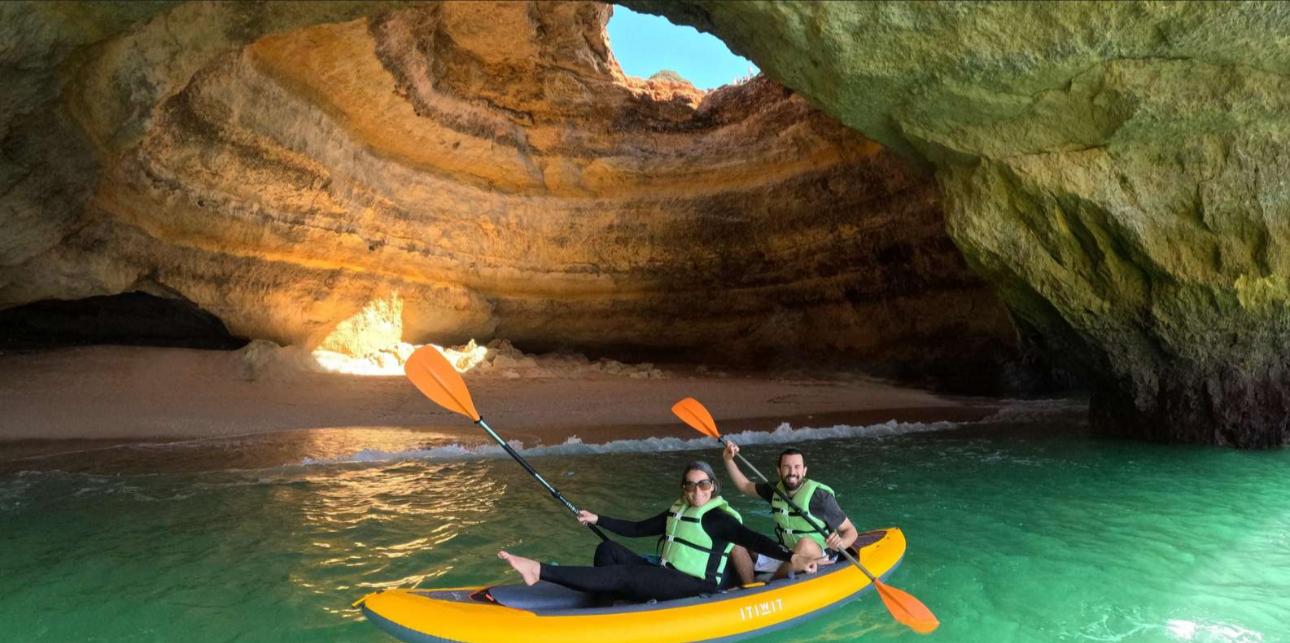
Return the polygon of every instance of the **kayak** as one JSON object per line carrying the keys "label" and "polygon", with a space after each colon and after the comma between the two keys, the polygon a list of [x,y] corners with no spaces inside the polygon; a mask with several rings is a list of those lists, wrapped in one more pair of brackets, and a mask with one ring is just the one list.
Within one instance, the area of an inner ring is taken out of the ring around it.
{"label": "kayak", "polygon": [[[665,601],[606,605],[595,596],[543,581],[531,586],[521,584],[440,589],[390,589],[367,595],[355,603],[369,621],[399,640],[416,643],[447,641],[470,643],[525,641],[572,643],[687,641],[706,641],[739,638],[790,626],[854,599],[873,586],[869,578],[844,559],[813,574],[755,584],[714,594]],[[905,537],[898,527],[862,533],[855,543],[860,561],[871,573],[883,580],[901,563],[906,547]]]}

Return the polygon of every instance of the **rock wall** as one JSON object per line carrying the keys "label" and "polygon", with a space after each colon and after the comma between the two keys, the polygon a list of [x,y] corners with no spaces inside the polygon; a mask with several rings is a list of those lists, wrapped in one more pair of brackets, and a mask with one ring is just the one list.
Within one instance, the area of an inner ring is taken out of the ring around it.
{"label": "rock wall", "polygon": [[821,112],[778,83],[763,78],[705,94],[682,82],[624,78],[605,39],[609,6],[585,1],[396,5],[345,3],[219,3],[5,6],[1,12],[39,34],[5,53],[3,77],[31,77],[40,91],[4,108],[7,136],[22,152],[5,160],[4,224],[22,232],[0,246],[0,306],[139,290],[176,293],[219,317],[234,335],[358,352],[366,349],[350,321],[373,307],[401,312],[401,339],[412,342],[504,338],[527,350],[565,348],[612,355],[639,354],[760,363],[827,357],[869,371],[987,388],[1004,381],[1018,353],[1016,334],[1001,302],[969,268],[946,234],[941,204],[931,175]]}
{"label": "rock wall", "polygon": [[629,2],[716,34],[774,78],[811,99],[825,111],[915,161],[934,167],[946,201],[950,233],[975,269],[995,285],[1023,328],[1032,329],[1059,358],[1082,363],[1098,384],[1091,411],[1098,426],[1116,435],[1252,447],[1284,445],[1290,436],[1290,181],[1290,5],[1283,3],[811,3],[691,1],[671,3]]}

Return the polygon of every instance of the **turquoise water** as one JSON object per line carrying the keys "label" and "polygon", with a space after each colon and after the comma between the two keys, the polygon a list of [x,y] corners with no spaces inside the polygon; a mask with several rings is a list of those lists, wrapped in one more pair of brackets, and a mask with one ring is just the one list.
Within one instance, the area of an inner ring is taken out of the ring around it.
{"label": "turquoise water", "polygon": [[[358,596],[384,587],[480,584],[515,580],[494,554],[501,547],[544,560],[583,563],[596,543],[510,461],[456,446],[435,432],[330,429],[220,442],[102,447],[53,458],[0,458],[0,641],[387,641],[349,605]],[[1091,439],[1075,413],[1064,413],[954,428],[948,425],[785,433],[765,441],[793,441],[806,450],[812,475],[836,487],[842,504],[861,528],[901,525],[910,541],[905,563],[888,581],[927,603],[944,623],[930,641],[1290,641],[1290,495],[1284,492],[1290,452],[1244,452]],[[641,518],[671,502],[682,464],[698,456],[718,464],[719,450],[665,451],[686,446],[673,441],[622,442],[599,453],[577,444],[533,454],[532,463],[577,504],[606,514]],[[862,599],[762,641],[925,640],[895,624],[872,593]],[[746,446],[745,455],[769,472],[780,443]],[[770,529],[766,510],[751,498],[734,500],[754,526]]]}

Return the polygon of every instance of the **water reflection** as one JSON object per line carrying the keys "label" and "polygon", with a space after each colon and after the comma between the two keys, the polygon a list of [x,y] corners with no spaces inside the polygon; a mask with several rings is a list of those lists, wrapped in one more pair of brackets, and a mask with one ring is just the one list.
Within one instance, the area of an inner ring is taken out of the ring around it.
{"label": "water reflection", "polygon": [[[496,515],[496,505],[506,493],[509,485],[495,476],[490,463],[474,462],[441,463],[407,462],[382,466],[342,465],[303,468],[288,477],[306,487],[298,502],[300,528],[311,533],[309,550],[304,553],[315,565],[301,567],[291,581],[303,590],[334,596],[340,593],[413,586],[453,571],[454,564],[432,566],[427,560],[453,557],[436,555],[436,550]],[[297,491],[294,484],[278,485],[278,503],[288,503]]]}
{"label": "water reflection", "polygon": [[58,471],[93,473],[172,473],[264,469],[339,458],[362,452],[401,453],[457,445],[468,447],[484,443],[485,437],[469,426],[448,428],[362,427],[320,428],[186,440],[29,440],[0,443],[0,475],[23,471]]}

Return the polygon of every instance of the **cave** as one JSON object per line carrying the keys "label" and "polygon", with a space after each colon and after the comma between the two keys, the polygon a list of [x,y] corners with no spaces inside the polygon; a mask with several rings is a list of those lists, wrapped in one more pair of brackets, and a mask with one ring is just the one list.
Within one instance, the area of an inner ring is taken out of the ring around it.
{"label": "cave", "polygon": [[623,75],[604,36],[612,6],[596,2],[384,5],[37,5],[23,19],[53,26],[16,50],[9,80],[24,89],[6,109],[3,221],[14,233],[0,245],[0,307],[119,294],[149,274],[224,322],[234,336],[308,348],[336,344],[336,328],[374,302],[399,300],[402,340],[414,343],[506,339],[526,348],[746,364],[820,363],[960,391],[1021,393],[1079,380],[1092,388],[1093,423],[1109,435],[1250,447],[1277,446],[1290,439],[1286,226],[1284,131],[1287,54],[1256,44],[1277,38],[1284,20],[1255,5],[1108,6],[996,6],[978,12],[943,4],[636,2],[624,4],[715,34],[765,75],[706,93],[667,75],[644,80]]}
{"label": "cave", "polygon": [[188,301],[133,291],[114,295],[92,296],[77,300],[44,300],[0,310],[0,351],[38,350],[99,344],[191,348],[213,350],[235,350],[247,345],[248,339],[232,336],[218,318]]}

